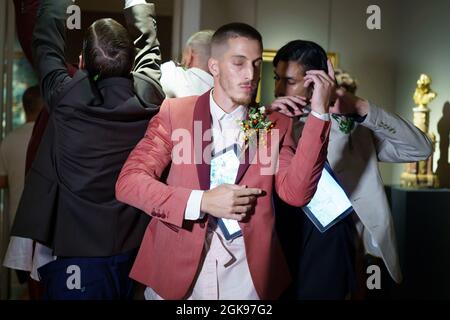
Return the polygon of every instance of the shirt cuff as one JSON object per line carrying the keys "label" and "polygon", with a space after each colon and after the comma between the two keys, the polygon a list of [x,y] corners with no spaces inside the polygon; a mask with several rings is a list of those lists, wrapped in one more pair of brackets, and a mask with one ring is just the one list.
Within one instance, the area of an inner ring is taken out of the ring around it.
{"label": "shirt cuff", "polygon": [[330,114],[328,113],[323,114],[319,114],[319,113],[313,110],[311,110],[311,114],[317,118],[324,121],[330,121]]}
{"label": "shirt cuff", "polygon": [[358,123],[363,123],[367,117],[367,115],[363,116],[360,116],[356,114],[356,115],[353,116],[354,120]]}
{"label": "shirt cuff", "polygon": [[189,220],[193,221],[201,219],[204,217],[204,213],[200,212],[201,207],[201,203],[204,191],[198,190],[193,190],[191,193],[189,198],[187,204],[185,212],[185,220]]}
{"label": "shirt cuff", "polygon": [[130,8],[128,7],[133,7],[133,6],[141,4],[145,4],[147,3],[146,0],[125,0],[125,9]]}

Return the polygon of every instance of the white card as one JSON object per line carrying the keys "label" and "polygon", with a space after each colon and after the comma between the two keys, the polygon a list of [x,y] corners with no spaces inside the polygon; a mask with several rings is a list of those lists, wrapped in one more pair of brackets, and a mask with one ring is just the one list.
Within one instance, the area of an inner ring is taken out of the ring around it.
{"label": "white card", "polygon": [[318,184],[317,190],[309,204],[302,208],[304,211],[320,231],[323,232],[339,221],[347,216],[352,210],[352,205],[345,192],[337,180],[334,176],[332,171],[327,162],[326,163]]}
{"label": "white card", "polygon": [[[235,184],[236,179],[240,164],[238,156],[239,152],[239,147],[235,144],[213,155],[211,162],[210,189],[223,184]],[[241,228],[236,220],[228,219],[219,219],[218,224],[224,234],[225,238],[228,240],[240,235]]]}
{"label": "white card", "polygon": [[211,189],[223,184],[234,184],[236,179],[238,170],[239,170],[240,162],[236,153],[235,149],[238,145],[234,145],[220,152],[213,155],[211,162],[210,185],[210,189]]}

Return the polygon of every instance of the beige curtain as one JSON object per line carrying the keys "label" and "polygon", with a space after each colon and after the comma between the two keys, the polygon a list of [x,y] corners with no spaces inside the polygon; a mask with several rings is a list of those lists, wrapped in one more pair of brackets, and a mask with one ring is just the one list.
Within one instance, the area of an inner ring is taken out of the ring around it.
{"label": "beige curtain", "polygon": [[[12,0],[2,0],[0,3],[0,73],[1,77],[0,82],[0,138],[2,139],[12,128],[12,114],[13,96],[12,85],[13,69],[14,49],[15,33],[14,6]],[[0,299],[8,299],[10,295],[10,280],[9,271],[2,266],[4,256],[9,240],[9,230],[10,222],[8,218],[4,192],[2,192],[2,198],[0,214],[0,269]]]}

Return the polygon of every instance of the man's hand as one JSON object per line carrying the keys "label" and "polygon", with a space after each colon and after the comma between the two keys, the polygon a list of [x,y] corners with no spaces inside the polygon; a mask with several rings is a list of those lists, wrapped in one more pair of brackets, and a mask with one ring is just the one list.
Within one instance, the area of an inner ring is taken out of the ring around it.
{"label": "man's hand", "polygon": [[276,111],[281,113],[289,117],[301,116],[306,112],[302,109],[307,105],[307,98],[300,96],[287,96],[283,97],[280,97],[273,101],[269,107],[269,111]]}
{"label": "man's hand", "polygon": [[333,113],[346,115],[347,114],[357,114],[362,117],[368,114],[369,110],[369,105],[368,101],[358,97],[347,91],[343,88],[338,88],[336,91],[336,100],[334,105],[330,108],[330,112]]}
{"label": "man's hand", "polygon": [[262,195],[262,190],[254,188],[247,188],[244,186],[232,185],[228,184],[224,184],[212,189],[204,192],[201,203],[201,211],[209,214],[215,217],[219,218],[234,219],[232,220],[242,221],[246,216],[249,213],[253,210],[257,197]]}
{"label": "man's hand", "polygon": [[327,62],[328,66],[328,75],[322,70],[311,70],[306,72],[304,86],[308,87],[313,83],[313,92],[311,100],[311,106],[312,110],[320,114],[329,113],[329,109],[330,105],[331,97],[335,90],[335,76],[333,67],[329,59]]}

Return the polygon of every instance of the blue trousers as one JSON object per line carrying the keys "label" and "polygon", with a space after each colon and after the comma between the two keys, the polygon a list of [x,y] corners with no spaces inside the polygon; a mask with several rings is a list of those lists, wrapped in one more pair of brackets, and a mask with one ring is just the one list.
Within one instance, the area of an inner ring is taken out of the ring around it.
{"label": "blue trousers", "polygon": [[128,277],[135,258],[137,250],[110,257],[92,258],[87,257],[79,258],[60,258],[38,269],[44,291],[43,298],[45,300],[125,300],[133,298],[135,284],[133,280]]}

